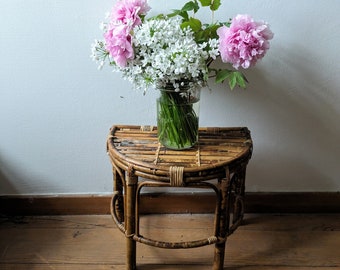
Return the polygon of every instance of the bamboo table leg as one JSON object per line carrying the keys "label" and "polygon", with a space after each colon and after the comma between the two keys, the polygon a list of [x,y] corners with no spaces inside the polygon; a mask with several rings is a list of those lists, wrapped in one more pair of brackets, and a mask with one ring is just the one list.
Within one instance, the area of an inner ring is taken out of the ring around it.
{"label": "bamboo table leg", "polygon": [[223,270],[225,252],[227,232],[229,227],[230,209],[229,211],[230,205],[230,193],[229,195],[230,175],[228,167],[226,170],[226,178],[219,180],[219,185],[221,196],[221,200],[219,208],[220,213],[219,220],[219,225],[217,233],[217,237],[221,239],[225,239],[226,240],[215,244],[215,249],[213,266],[213,270]]}
{"label": "bamboo table leg", "polygon": [[133,235],[135,234],[135,219],[136,221],[135,213],[136,193],[137,187],[138,177],[134,175],[133,170],[129,168],[126,179],[126,193],[125,210],[126,208],[125,215],[126,236],[127,252],[127,261],[126,270],[136,270],[136,243],[133,239]]}
{"label": "bamboo table leg", "polygon": [[123,197],[123,182],[121,174],[120,175],[121,171],[117,172],[119,171],[115,168],[113,168],[113,192],[118,192],[119,196],[114,206],[113,206],[115,209],[115,213],[117,213],[117,217],[119,222],[124,222],[124,216]]}

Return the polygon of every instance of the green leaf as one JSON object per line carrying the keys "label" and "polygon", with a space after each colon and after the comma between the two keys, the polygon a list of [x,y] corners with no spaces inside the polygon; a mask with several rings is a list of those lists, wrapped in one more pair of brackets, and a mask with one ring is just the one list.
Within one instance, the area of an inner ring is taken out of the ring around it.
{"label": "green leaf", "polygon": [[246,84],[248,81],[244,75],[244,74],[238,71],[234,71],[226,69],[222,70],[217,70],[210,69],[210,71],[214,71],[216,73],[216,77],[215,82],[218,83],[222,83],[226,80],[228,79],[230,89],[232,90],[237,86],[241,87],[242,88],[246,88]]}
{"label": "green leaf", "polygon": [[205,24],[204,30],[202,29],[200,29],[200,31],[195,32],[195,39],[197,43],[202,43],[207,41],[205,40],[209,40],[209,38],[214,38],[214,35],[212,35],[211,30],[208,25]]}
{"label": "green leaf", "polygon": [[188,21],[186,21],[181,24],[181,28],[183,29],[187,27],[189,27],[194,31],[192,32],[197,32],[201,30],[202,24],[200,20],[196,19],[191,17]]}
{"label": "green leaf", "polygon": [[174,12],[169,14],[166,16],[171,17],[180,16],[184,18],[184,20],[188,20],[189,18],[189,16],[187,12],[182,10],[178,10],[176,9],[172,11]]}
{"label": "green leaf", "polygon": [[189,1],[191,2],[187,2],[183,7],[181,10],[184,11],[190,11],[194,10],[195,14],[198,11],[199,7],[198,3],[195,0],[195,2],[193,1]]}
{"label": "green leaf", "polygon": [[246,84],[247,80],[245,76],[240,72],[234,72],[235,74],[236,79],[237,83],[237,85],[241,87],[242,88],[246,88]]}
{"label": "green leaf", "polygon": [[210,6],[211,2],[211,0],[199,0],[201,4],[203,7],[206,6]]}
{"label": "green leaf", "polygon": [[169,17],[174,17],[178,15],[179,15],[179,11],[178,13],[177,10],[172,10],[175,11],[167,15]]}
{"label": "green leaf", "polygon": [[216,73],[216,77],[215,82],[217,83],[221,83],[225,81],[225,80],[229,78],[232,72],[233,71],[231,71],[227,69],[223,69],[225,70],[218,70]]}
{"label": "green leaf", "polygon": [[219,7],[221,4],[221,0],[212,0],[211,3],[210,8],[212,11],[216,11]]}
{"label": "green leaf", "polygon": [[212,11],[214,11],[218,9],[221,4],[221,0],[199,0],[202,6],[205,7],[209,6]]}
{"label": "green leaf", "polygon": [[[148,20],[146,21],[157,19],[157,20],[160,19],[164,19],[166,16],[163,14],[158,14],[158,15],[145,19],[145,15],[144,18],[144,20]],[[175,16],[178,14],[174,15]]]}
{"label": "green leaf", "polygon": [[205,41],[209,39],[209,38],[213,39],[214,38],[218,38],[217,31],[217,30],[220,26],[217,24],[213,24],[211,25],[206,25],[205,29],[204,29],[200,35],[202,36],[199,36],[203,39],[205,39]]}
{"label": "green leaf", "polygon": [[229,78],[229,86],[232,91],[235,87],[237,83],[237,76],[235,76],[235,72],[232,72],[230,77]]}

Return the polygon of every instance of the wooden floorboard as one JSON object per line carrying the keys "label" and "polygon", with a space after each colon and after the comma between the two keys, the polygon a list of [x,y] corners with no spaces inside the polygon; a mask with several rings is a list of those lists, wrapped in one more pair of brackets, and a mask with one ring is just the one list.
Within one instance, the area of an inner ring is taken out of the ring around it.
{"label": "wooden floorboard", "polygon": [[[102,265],[94,264],[96,265],[66,264],[62,264],[58,265],[54,264],[52,265],[40,264],[34,264],[30,265],[26,264],[1,264],[0,269],[13,270],[44,270],[48,269],[65,270],[122,270],[126,270],[125,265],[112,266],[108,265]],[[235,267],[225,267],[224,270],[281,270],[331,270],[340,269],[337,267],[297,267],[275,266],[268,266],[270,267],[262,266],[239,266]],[[138,265],[138,270],[195,270],[209,270],[212,268],[209,266],[195,265],[186,265],[182,266],[174,265]]]}
{"label": "wooden floorboard", "polygon": [[[104,269],[125,270],[125,238],[114,224],[110,216],[106,215],[79,216],[36,216],[12,217],[4,216],[0,217],[0,269],[68,269],[73,270]],[[288,270],[298,270],[315,269],[319,270],[340,269],[340,214],[325,214],[321,215],[311,214],[297,215],[249,214],[245,217],[244,223],[235,233],[228,238],[225,262],[225,270],[267,270],[271,269]],[[212,234],[213,217],[209,214],[198,214],[192,215],[185,214],[181,215],[151,215],[143,216],[141,220],[141,234],[147,237],[168,241],[181,241],[204,238]],[[193,270],[206,270],[211,269],[213,257],[213,246],[207,246],[193,249],[177,250],[159,249],[137,243],[137,264],[139,270]]]}

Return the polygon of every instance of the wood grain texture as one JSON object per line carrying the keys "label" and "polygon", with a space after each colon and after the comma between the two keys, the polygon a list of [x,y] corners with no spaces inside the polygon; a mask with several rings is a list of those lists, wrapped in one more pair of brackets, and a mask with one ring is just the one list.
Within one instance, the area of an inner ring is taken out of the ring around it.
{"label": "wood grain texture", "polygon": [[[4,216],[0,218],[0,269],[101,269],[113,269],[118,270],[125,269],[125,238],[113,223],[110,216],[104,215],[96,215],[84,216],[43,216],[9,217]],[[340,269],[340,214],[318,215],[272,215],[246,214],[243,225],[232,235],[228,238],[225,262],[225,269],[254,270],[265,269],[299,270],[312,269],[324,270],[333,269]],[[143,245],[137,243],[137,265],[139,270],[210,269],[213,259],[213,246],[184,250],[174,250],[160,249]],[[141,218],[141,231],[145,236],[156,237],[160,239],[183,241],[190,235],[200,238],[210,234],[212,223],[212,214],[199,214],[191,215],[146,215]]]}

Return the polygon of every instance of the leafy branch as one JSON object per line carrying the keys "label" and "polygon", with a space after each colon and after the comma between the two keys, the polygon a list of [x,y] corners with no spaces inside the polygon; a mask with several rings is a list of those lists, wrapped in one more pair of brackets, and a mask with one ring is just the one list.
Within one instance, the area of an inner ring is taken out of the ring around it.
{"label": "leafy branch", "polygon": [[[205,42],[210,39],[218,39],[217,29],[225,24],[228,28],[230,25],[230,21],[226,22],[214,22],[213,17],[214,11],[218,10],[221,4],[221,0],[192,0],[184,4],[184,6],[180,9],[172,10],[174,11],[166,16],[172,17],[177,16],[182,17],[182,21],[181,28],[183,29],[189,27],[194,33],[196,43],[201,43]],[[240,71],[227,69],[213,69],[209,67],[213,60],[212,58],[207,61],[207,66],[210,74],[214,74],[209,77],[215,77],[215,83],[222,83],[227,80],[230,88],[232,90],[237,86],[242,88],[246,88],[248,81],[244,74]],[[207,7],[211,9],[212,15],[212,24],[203,24],[199,19],[195,18],[195,14],[198,12],[201,7]],[[190,16],[189,12],[192,12],[192,15]]]}
{"label": "leafy branch", "polygon": [[[181,27],[182,28],[190,27],[195,34],[196,41],[199,43],[203,42],[205,37],[215,38],[217,37],[216,30],[223,24],[217,24],[212,20],[212,24],[204,24],[204,28],[202,23],[199,19],[195,18],[195,15],[201,7],[209,7],[212,13],[218,9],[221,4],[221,0],[192,0],[184,4],[184,6],[180,9],[173,10],[172,14],[168,14],[169,17],[177,16],[181,16],[183,18],[182,22]],[[193,12],[192,16],[189,15],[189,12]]]}

